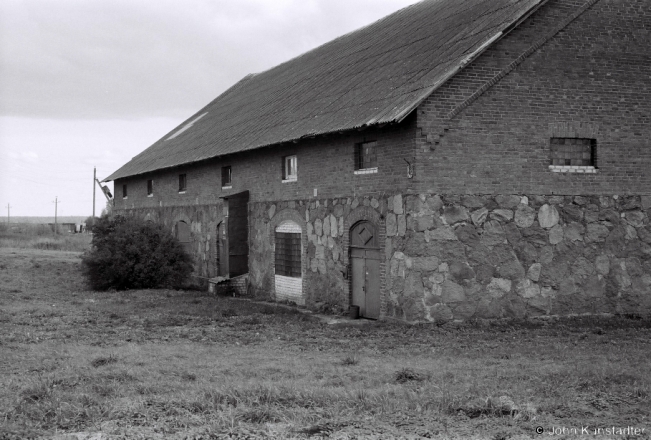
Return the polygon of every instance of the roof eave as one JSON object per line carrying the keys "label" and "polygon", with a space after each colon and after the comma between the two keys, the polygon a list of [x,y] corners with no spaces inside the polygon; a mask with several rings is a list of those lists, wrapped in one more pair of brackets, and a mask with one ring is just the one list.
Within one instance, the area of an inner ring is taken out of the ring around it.
{"label": "roof eave", "polygon": [[[513,30],[550,0],[538,0],[526,11],[484,42],[476,49],[462,60],[434,84],[423,88],[420,92],[416,90],[412,91],[415,95],[414,99],[402,106],[400,104],[387,107],[379,112],[364,124],[325,132],[306,133],[297,137],[280,141],[253,147],[239,152],[251,151],[282,144],[289,142],[296,142],[302,140],[330,134],[340,133],[383,125],[389,123],[401,123],[433,93],[475,60],[498,41]],[[101,181],[108,182],[119,179],[143,175],[152,172],[174,168],[187,165],[201,161],[215,159],[229,154],[221,154],[200,159],[131,174],[121,175],[118,170]],[[248,75],[220,96],[222,96],[254,75]]]}

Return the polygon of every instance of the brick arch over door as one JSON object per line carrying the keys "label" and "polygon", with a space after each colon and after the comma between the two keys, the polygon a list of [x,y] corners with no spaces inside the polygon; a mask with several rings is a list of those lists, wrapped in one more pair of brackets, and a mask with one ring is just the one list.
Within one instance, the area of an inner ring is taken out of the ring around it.
{"label": "brick arch over door", "polygon": [[144,221],[149,222],[158,223],[159,219],[159,217],[156,211],[152,211],[147,213],[146,214],[144,217]]}
{"label": "brick arch over door", "polygon": [[194,257],[194,250],[192,246],[192,240],[191,221],[189,217],[184,213],[180,213],[175,216],[172,226],[172,232],[175,237],[179,240],[186,251],[187,252]]}
{"label": "brick arch over door", "polygon": [[[274,276],[274,294],[277,299],[287,299],[295,302],[301,305],[305,304],[305,277],[307,266],[307,241],[306,222],[302,215],[296,210],[287,208],[276,213],[270,222],[270,235],[272,254],[270,259]],[[290,279],[283,275],[278,275],[276,269],[276,233],[279,227],[286,226],[288,231],[292,229],[292,224],[296,227],[300,228],[300,245],[301,251],[300,273],[301,271],[300,281]]]}
{"label": "brick arch over door", "polygon": [[[345,255],[350,255],[350,236],[351,228],[361,221],[367,221],[373,223],[377,228],[381,259],[380,262],[380,276],[381,280],[380,285],[380,318],[384,317],[386,313],[386,295],[385,291],[386,283],[386,262],[385,253],[386,231],[386,225],[384,217],[378,212],[370,206],[360,206],[353,210],[344,220],[344,231],[343,242]],[[348,284],[347,282],[349,303],[352,304],[352,270],[350,258],[349,257],[347,262]]]}

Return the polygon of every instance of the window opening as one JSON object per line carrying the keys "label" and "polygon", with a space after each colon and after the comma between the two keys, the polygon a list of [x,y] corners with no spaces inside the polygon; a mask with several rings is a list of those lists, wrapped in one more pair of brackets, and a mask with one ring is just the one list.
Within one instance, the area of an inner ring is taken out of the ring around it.
{"label": "window opening", "polygon": [[148,196],[152,196],[153,194],[153,180],[149,179],[148,181],[147,179],[147,194]]}
{"label": "window opening", "polygon": [[565,172],[592,173],[596,172],[596,149],[597,143],[595,139],[585,138],[566,138],[554,137],[550,139],[550,169],[555,172]]}
{"label": "window opening", "polygon": [[222,181],[222,188],[228,188],[232,187],[232,171],[231,166],[224,166],[226,167],[222,167],[222,175],[221,173]]}
{"label": "window opening", "polygon": [[128,195],[127,190],[127,185],[125,184],[123,184],[122,189],[123,194],[123,198],[127,198]]}
{"label": "window opening", "polygon": [[369,142],[364,142],[355,144],[355,170],[362,170],[377,169],[377,141],[371,141]]}
{"label": "window opening", "polygon": [[187,188],[187,179],[186,174],[179,174],[179,192],[185,192]]}
{"label": "window opening", "polygon": [[301,278],[301,230],[299,226],[292,222],[284,222],[275,230],[275,274],[290,277],[297,278]]}
{"label": "window opening", "polygon": [[283,157],[283,161],[282,163],[283,167],[282,172],[282,177],[283,181],[297,181],[297,155],[292,155]]}

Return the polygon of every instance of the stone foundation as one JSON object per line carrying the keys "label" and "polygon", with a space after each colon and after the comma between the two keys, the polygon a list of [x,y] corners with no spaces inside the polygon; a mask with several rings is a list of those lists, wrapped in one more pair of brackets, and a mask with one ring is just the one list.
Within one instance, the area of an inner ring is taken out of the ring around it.
{"label": "stone foundation", "polygon": [[361,219],[373,220],[382,232],[383,250],[382,316],[410,322],[444,322],[456,319],[522,317],[587,313],[618,313],[647,315],[651,310],[651,196],[627,196],[451,195],[420,194],[383,197],[360,197],[251,204],[251,288],[258,295],[274,298],[273,227],[291,216],[303,229],[303,299],[309,308],[323,303],[345,310],[350,303],[348,232],[355,222]]}
{"label": "stone foundation", "polygon": [[387,247],[391,247],[387,285],[388,300],[386,316],[411,322],[424,321],[444,322],[454,319],[524,317],[553,314],[562,315],[581,313],[624,313],[648,315],[651,310],[651,228],[649,224],[651,197],[523,196],[518,195],[470,196],[410,195],[405,198],[404,206],[396,206],[389,198],[387,220]]}
{"label": "stone foundation", "polygon": [[[352,199],[342,198],[341,199],[311,200],[250,204],[250,250],[249,259],[251,291],[257,296],[277,300],[290,300],[298,304],[314,307],[326,304],[332,308],[343,310],[347,309],[349,301],[347,270],[347,255],[344,251],[347,237],[343,219],[359,204]],[[302,236],[302,296],[289,298],[281,293],[276,296],[275,287],[276,282],[274,262],[274,232],[276,227],[285,220],[290,220],[301,226]]]}
{"label": "stone foundation", "polygon": [[[302,228],[302,288],[295,288],[303,296],[293,301],[313,308],[326,306],[331,310],[346,311],[350,303],[349,230],[357,221],[367,220],[377,224],[384,258],[381,265],[381,316],[411,322],[443,322],[456,320],[592,313],[613,313],[649,315],[651,311],[651,196],[438,195],[433,194],[364,197],[249,203],[250,243],[248,288],[244,282],[240,294],[250,294],[268,299],[288,300],[275,294],[274,231],[281,222],[291,220]],[[130,210],[134,214],[160,222],[171,229],[176,221],[183,220],[191,225],[193,250],[197,276],[215,277],[215,226],[222,218],[221,205],[198,205],[194,206]]]}
{"label": "stone foundation", "polygon": [[116,211],[116,214],[125,214],[136,216],[146,220],[162,224],[167,229],[173,233],[175,224],[179,221],[185,221],[190,226],[190,241],[189,248],[192,256],[195,270],[190,282],[208,288],[207,278],[216,277],[216,225],[223,220],[222,204],[215,205],[195,205],[152,208],[140,208]]}

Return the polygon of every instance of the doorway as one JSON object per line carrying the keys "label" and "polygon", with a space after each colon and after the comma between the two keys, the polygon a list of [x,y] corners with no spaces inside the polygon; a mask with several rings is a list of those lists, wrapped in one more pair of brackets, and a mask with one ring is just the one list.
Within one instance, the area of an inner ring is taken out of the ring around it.
{"label": "doorway", "polygon": [[248,211],[249,191],[238,193],[222,198],[223,220],[217,225],[216,232],[217,243],[216,262],[218,275],[231,278],[249,273],[248,272],[248,254],[249,250],[248,235]]}
{"label": "doorway", "polygon": [[216,260],[217,276],[227,277],[229,275],[228,264],[228,247],[225,224],[223,220],[217,225],[216,232]]}
{"label": "doorway", "polygon": [[350,230],[350,252],[352,275],[352,304],[360,307],[360,316],[377,320],[380,316],[380,270],[381,252],[379,244],[378,227],[369,221],[362,221],[355,224]]}

